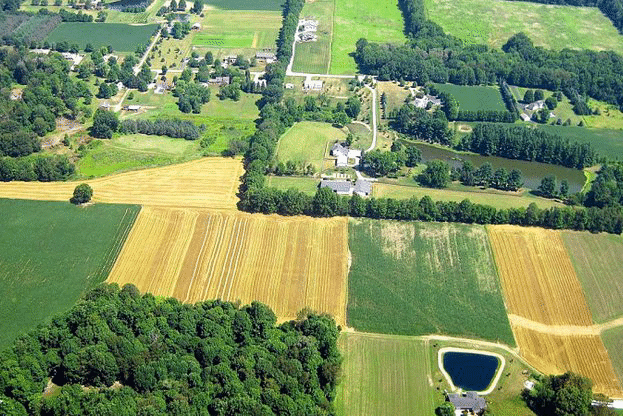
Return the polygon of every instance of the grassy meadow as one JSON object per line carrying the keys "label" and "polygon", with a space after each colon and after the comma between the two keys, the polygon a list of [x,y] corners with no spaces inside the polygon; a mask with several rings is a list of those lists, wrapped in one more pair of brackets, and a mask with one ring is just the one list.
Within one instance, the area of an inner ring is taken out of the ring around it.
{"label": "grassy meadow", "polygon": [[209,7],[228,10],[266,10],[281,11],[282,0],[206,0],[205,4]]}
{"label": "grassy meadow", "polygon": [[317,0],[312,2],[306,2],[302,11],[301,17],[312,17],[318,21],[318,29],[316,33],[318,37],[316,42],[297,43],[295,53],[292,70],[296,72],[319,73],[325,74],[328,73],[331,59],[331,45],[333,33],[333,14],[335,6],[335,0]]}
{"label": "grassy meadow", "polygon": [[581,283],[594,320],[601,323],[623,316],[623,266],[620,261],[623,256],[623,241],[621,236],[602,233],[597,235],[585,232],[563,231],[562,235],[565,245],[570,256],[577,275]]}
{"label": "grassy meadow", "polygon": [[370,414],[375,415],[399,416],[406,415],[433,415],[435,406],[434,391],[430,385],[431,369],[430,349],[425,341],[409,337],[343,332],[337,341],[344,360],[342,364],[342,379],[337,388],[336,404],[337,414],[341,416]]}
{"label": "grassy meadow", "polygon": [[305,164],[313,164],[319,171],[322,167],[322,163],[328,148],[335,140],[344,140],[347,134],[341,129],[336,128],[327,123],[304,121],[296,124],[291,128],[280,138],[276,153],[278,161],[283,162],[291,161],[302,162]]}
{"label": "grassy meadow", "polygon": [[470,43],[485,44],[494,47],[500,47],[513,35],[519,32],[527,33],[536,45],[556,50],[567,48],[603,50],[613,50],[619,53],[623,53],[623,39],[609,19],[596,8],[537,4],[528,2],[496,0],[485,2],[474,0],[425,0],[428,18],[441,25],[445,31]]}
{"label": "grassy meadow", "polygon": [[485,227],[459,224],[417,223],[404,223],[389,221],[351,220],[349,224],[349,246],[353,257],[349,275],[348,324],[360,331],[403,335],[444,334],[471,337],[503,342],[510,345],[515,345],[504,305],[501,290]]}
{"label": "grassy meadow", "polygon": [[335,9],[333,33],[331,48],[330,74],[355,74],[357,70],[355,62],[349,54],[355,51],[355,45],[358,39],[365,38],[371,42],[398,43],[402,44],[406,40],[403,31],[404,27],[402,15],[395,0],[335,0]]}
{"label": "grassy meadow", "polygon": [[314,195],[317,191],[320,180],[315,178],[307,177],[276,176],[267,176],[267,186],[286,191],[292,187],[309,195]]}
{"label": "grassy meadow", "polygon": [[56,314],[64,311],[73,305],[86,290],[105,280],[139,211],[139,206],[99,204],[86,207],[78,207],[66,202],[49,202],[0,199],[0,228],[3,236],[0,240],[0,320],[2,328],[0,332],[0,348],[7,346],[17,336]]}
{"label": "grassy meadow", "polygon": [[450,84],[435,84],[439,91],[449,93],[456,99],[459,104],[459,110],[473,111],[482,110],[495,110],[502,111],[506,109],[505,105],[502,99],[498,86],[465,86]]}
{"label": "grassy meadow", "polygon": [[583,143],[589,143],[599,154],[611,159],[616,159],[623,160],[623,130],[602,129],[590,128],[586,127],[558,126],[545,125],[537,127],[546,131],[546,132],[559,135],[572,141],[577,141]]}
{"label": "grassy meadow", "polygon": [[602,340],[606,348],[616,374],[619,380],[623,380],[623,354],[621,353],[623,350],[623,327],[617,327],[603,332],[601,335]]}
{"label": "grassy meadow", "polygon": [[76,43],[82,51],[87,43],[91,43],[95,49],[105,46],[111,45],[115,51],[124,52],[134,52],[138,45],[148,45],[150,38],[159,27],[157,24],[141,25],[134,25],[115,23],[92,23],[73,22],[69,23],[61,23],[49,34],[46,40],[51,43],[57,43],[65,40],[71,44]]}

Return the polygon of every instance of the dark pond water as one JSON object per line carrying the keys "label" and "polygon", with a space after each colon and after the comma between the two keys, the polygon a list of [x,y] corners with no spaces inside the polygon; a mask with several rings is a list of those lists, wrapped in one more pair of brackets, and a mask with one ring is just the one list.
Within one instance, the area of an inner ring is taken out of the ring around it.
{"label": "dark pond water", "polygon": [[585,180],[584,173],[580,170],[568,168],[560,166],[536,162],[532,162],[508,159],[492,156],[483,156],[475,154],[461,154],[454,152],[450,149],[440,148],[424,143],[417,143],[416,145],[422,153],[422,160],[424,162],[436,159],[447,161],[451,166],[461,167],[464,160],[470,160],[476,168],[486,162],[491,163],[494,171],[499,168],[504,168],[508,170],[517,169],[522,172],[522,177],[525,187],[532,189],[537,189],[543,177],[550,175],[554,175],[557,179],[558,187],[561,179],[566,179],[569,184],[569,192],[574,193],[579,192],[583,187]]}
{"label": "dark pond water", "polygon": [[447,352],[443,354],[443,364],[444,368],[451,378],[454,385],[467,391],[481,391],[486,390],[495,375],[498,364],[498,358],[488,355],[472,353],[454,352]]}

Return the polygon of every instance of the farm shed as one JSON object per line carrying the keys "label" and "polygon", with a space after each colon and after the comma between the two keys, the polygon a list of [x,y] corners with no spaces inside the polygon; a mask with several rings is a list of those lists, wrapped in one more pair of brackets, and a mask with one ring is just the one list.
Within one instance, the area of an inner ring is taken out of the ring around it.
{"label": "farm shed", "polygon": [[353,187],[351,182],[346,180],[323,180],[320,184],[320,188],[328,188],[332,190],[339,195],[352,195],[352,191]]}

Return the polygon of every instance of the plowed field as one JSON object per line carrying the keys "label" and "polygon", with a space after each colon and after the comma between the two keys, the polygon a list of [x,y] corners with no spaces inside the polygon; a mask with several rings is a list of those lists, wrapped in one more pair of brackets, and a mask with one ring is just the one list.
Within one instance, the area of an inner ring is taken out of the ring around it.
{"label": "plowed field", "polygon": [[578,280],[562,239],[558,232],[546,229],[509,226],[489,226],[488,230],[509,312],[534,321],[549,325],[593,325],[592,317],[581,286]]}
{"label": "plowed field", "polygon": [[594,384],[594,391],[616,397],[623,397],[623,392],[615,374],[608,354],[599,336],[557,336],[534,331],[518,326],[513,325],[515,337],[520,347],[521,355],[532,365],[540,371],[547,374],[558,374],[567,371],[573,371],[590,378]]}
{"label": "plowed field", "polygon": [[257,300],[269,305],[281,320],[296,318],[297,312],[306,307],[333,315],[338,323],[343,325],[345,321],[346,281],[348,266],[347,222],[344,218],[326,219],[290,218],[190,209],[144,207],[107,281],[121,284],[133,283],[142,291],[164,296],[173,296],[182,301],[191,302],[216,298],[247,303]]}
{"label": "plowed field", "polygon": [[135,204],[162,206],[206,207],[216,209],[235,209],[237,200],[236,194],[239,184],[239,179],[243,172],[242,164],[239,160],[220,158],[205,158],[191,162],[170,166],[129,172],[90,180],[75,182],[54,182],[50,183],[34,182],[16,182],[0,183],[0,197],[5,198],[68,201],[76,185],[83,182],[89,183],[94,190],[93,201],[98,202]]}

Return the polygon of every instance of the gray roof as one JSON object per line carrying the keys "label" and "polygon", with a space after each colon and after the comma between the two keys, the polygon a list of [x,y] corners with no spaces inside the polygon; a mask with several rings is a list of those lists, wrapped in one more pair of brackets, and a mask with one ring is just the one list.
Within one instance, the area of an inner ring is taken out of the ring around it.
{"label": "gray roof", "polygon": [[327,187],[338,193],[350,193],[352,185],[352,183],[348,181],[344,180],[323,180],[320,184],[321,188]]}
{"label": "gray roof", "polygon": [[486,407],[486,403],[485,399],[481,397],[475,392],[470,391],[465,393],[459,394],[448,394],[448,400],[454,405],[457,410],[468,409],[478,413]]}
{"label": "gray roof", "polygon": [[256,58],[263,59],[275,59],[276,57],[276,55],[274,53],[270,52],[257,52],[256,54]]}
{"label": "gray roof", "polygon": [[332,154],[335,155],[338,153],[339,153],[343,154],[347,156],[348,154],[348,148],[347,148],[343,146],[338,142],[339,143],[335,143],[332,148]]}
{"label": "gray roof", "polygon": [[371,182],[369,181],[359,179],[355,184],[354,191],[356,193],[364,193],[365,195],[369,195],[371,191]]}

